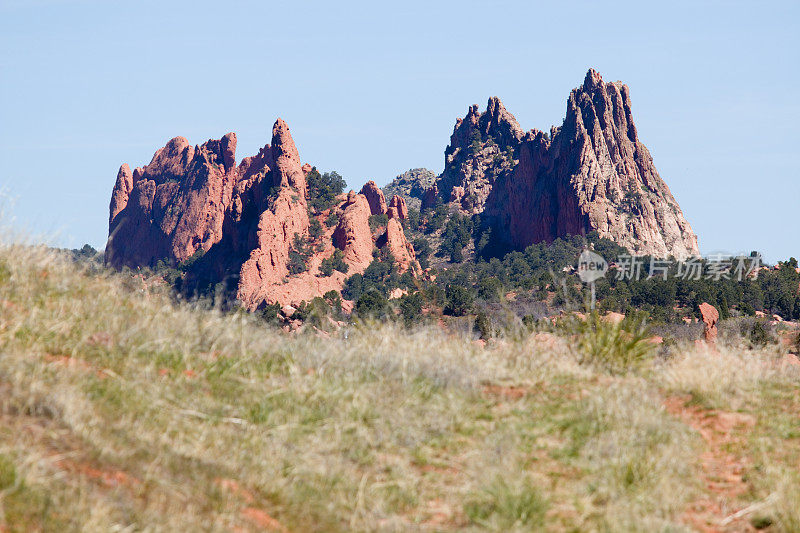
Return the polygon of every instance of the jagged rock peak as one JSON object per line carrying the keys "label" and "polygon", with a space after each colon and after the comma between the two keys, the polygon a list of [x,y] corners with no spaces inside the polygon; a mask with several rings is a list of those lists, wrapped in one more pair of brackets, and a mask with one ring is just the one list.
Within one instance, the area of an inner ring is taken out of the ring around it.
{"label": "jagged rock peak", "polygon": [[564,124],[548,136],[536,131],[528,132],[519,146],[513,172],[498,179],[486,203],[487,214],[511,247],[519,249],[536,242],[547,241],[570,234],[594,231],[634,251],[653,255],[682,257],[698,253],[697,239],[666,184],[659,176],[648,149],[640,142],[632,117],[629,88],[621,82],[605,82],[597,71],[590,69],[582,85],[570,92]]}
{"label": "jagged rock peak", "polygon": [[[149,164],[132,172],[127,164],[120,166],[109,206],[109,238],[106,248],[106,262],[112,267],[174,265],[193,259],[183,280],[186,290],[204,290],[205,284],[225,281],[229,290],[233,290],[229,280],[236,280],[235,297],[244,307],[253,310],[267,302],[296,303],[310,300],[331,290],[340,291],[347,277],[340,269],[326,274],[320,267],[341,248],[350,275],[363,272],[374,258],[375,244],[369,221],[371,214],[387,214],[386,198],[374,182],[369,182],[360,194],[339,195],[326,209],[309,208],[306,176],[314,169],[310,164],[303,165],[288,126],[281,118],[273,125],[271,141],[254,156],[246,157],[236,166],[236,136],[233,132],[194,147],[183,137],[174,137],[157,151]],[[393,204],[390,238],[385,239],[403,269],[416,265],[413,248],[405,239],[399,221],[407,216],[404,202],[397,200]],[[321,224],[335,214],[339,220],[336,228]],[[311,233],[311,224],[322,230]]]}
{"label": "jagged rock peak", "polygon": [[481,113],[477,104],[471,106],[463,119],[457,119],[451,139],[449,150],[453,151],[457,148],[464,148],[472,143],[477,138],[485,142],[490,136],[493,141],[502,147],[518,143],[525,133],[514,116],[507,110],[498,97],[494,96],[488,99],[486,111]]}
{"label": "jagged rock peak", "polygon": [[304,198],[306,193],[306,183],[299,154],[286,122],[279,117],[273,126],[272,133],[271,151],[277,174],[272,181],[275,186],[289,185],[298,191]]}
{"label": "jagged rock peak", "polygon": [[387,214],[387,205],[384,194],[374,181],[370,180],[361,189],[360,194],[364,195],[368,200],[372,216],[373,215]]}

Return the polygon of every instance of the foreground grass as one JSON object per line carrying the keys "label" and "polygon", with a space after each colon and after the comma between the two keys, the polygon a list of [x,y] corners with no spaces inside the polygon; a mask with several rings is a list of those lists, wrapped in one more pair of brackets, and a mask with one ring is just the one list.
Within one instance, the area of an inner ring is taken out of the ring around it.
{"label": "foreground grass", "polygon": [[[391,325],[363,324],[328,340],[312,335],[287,336],[243,314],[225,314],[174,304],[168,296],[136,279],[87,272],[41,248],[9,247],[0,251],[0,530],[180,530],[371,531],[446,530],[659,531],[767,527],[774,531],[800,530],[800,399],[796,367],[780,364],[780,354],[722,347],[718,354],[691,347],[666,361],[655,360],[628,374],[587,365],[567,340],[542,334],[517,341],[499,341],[486,348],[436,330],[407,331]],[[714,477],[728,474],[728,465],[739,479],[727,485]],[[716,420],[733,420],[726,426],[703,425]]]}

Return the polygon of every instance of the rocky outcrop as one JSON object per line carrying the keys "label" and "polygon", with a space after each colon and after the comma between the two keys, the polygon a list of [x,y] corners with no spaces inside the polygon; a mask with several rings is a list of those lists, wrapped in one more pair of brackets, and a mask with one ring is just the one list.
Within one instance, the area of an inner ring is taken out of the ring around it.
{"label": "rocky outcrop", "polygon": [[[112,194],[106,260],[110,266],[154,266],[161,263],[176,265],[184,261],[185,287],[203,294],[222,285],[248,309],[256,309],[264,303],[298,304],[332,290],[340,291],[347,276],[364,271],[372,261],[375,244],[369,224],[371,197],[376,213],[388,211],[382,191],[373,183],[364,186],[365,194],[340,195],[337,203],[322,213],[309,210],[306,177],[313,167],[303,165],[286,123],[279,118],[273,126],[271,143],[235,166],[236,137],[233,133],[194,148],[182,136],[173,139],[155,154],[150,164],[131,172],[127,165],[121,166]],[[404,265],[415,265],[413,250],[407,242],[398,221],[394,220],[392,240],[382,245],[394,247]],[[322,261],[332,256],[338,248],[342,250],[348,274],[335,270],[328,276],[319,272]],[[323,223],[335,211],[339,221],[334,228]],[[312,236],[309,230],[313,216],[321,229]]]}
{"label": "rocky outcrop", "polygon": [[388,212],[387,213],[389,218],[395,218],[401,220],[406,220],[408,217],[408,208],[405,200],[402,196],[397,195],[393,196],[388,208]]}
{"label": "rocky outcrop", "polygon": [[369,220],[371,213],[370,205],[366,196],[362,194],[356,194],[350,191],[345,202],[340,207],[340,213],[339,222],[332,236],[334,245],[344,252],[344,258],[347,263],[362,271],[369,265],[372,260],[373,243]]}
{"label": "rocky outcrop", "polygon": [[277,301],[273,290],[289,276],[289,255],[294,245],[295,237],[302,239],[308,234],[309,219],[307,206],[305,174],[296,147],[285,122],[279,118],[273,129],[271,152],[274,168],[272,172],[272,186],[278,188],[277,196],[268,208],[260,214],[257,229],[257,242],[249,257],[241,267],[239,286],[237,296],[247,308],[254,308],[264,300]]}
{"label": "rocky outcrop", "polygon": [[413,271],[420,271],[419,265],[416,261],[413,246],[407,241],[401,225],[397,218],[393,218],[388,221],[385,235],[384,236],[386,244],[397,265],[399,273],[403,273],[410,269]]}
{"label": "rocky outcrop", "polygon": [[415,168],[407,171],[399,175],[386,186],[383,189],[384,194],[387,198],[397,195],[402,197],[410,208],[420,210],[423,197],[425,191],[435,184],[438,177],[436,173],[424,168]]}
{"label": "rocky outcrop", "polygon": [[109,243],[106,248],[106,261],[113,266],[153,266],[159,259],[174,263],[184,261],[199,251],[205,252],[221,238],[223,219],[232,194],[236,170],[233,164],[236,145],[236,134],[230,133],[219,140],[211,140],[200,146],[191,146],[185,138],[177,137],[169,141],[165,147],[157,151],[148,166],[135,169],[130,177],[127,165],[121,167],[112,195],[110,206]]}
{"label": "rocky outcrop", "polygon": [[704,337],[707,343],[715,343],[718,332],[716,326],[719,319],[719,312],[715,307],[705,302],[704,302],[699,305],[699,309],[704,326]]}
{"label": "rocky outcrop", "polygon": [[111,224],[119,213],[125,208],[129,200],[130,194],[133,188],[133,174],[126,162],[119,169],[110,204],[110,211],[109,224]]}
{"label": "rocky outcrop", "polygon": [[[501,249],[522,249],[531,244],[594,231],[636,252],[662,256],[672,255],[680,258],[699,253],[696,237],[667,186],[658,174],[648,150],[640,140],[632,118],[629,88],[620,82],[606,83],[596,71],[590,70],[581,86],[573,90],[568,99],[566,117],[561,127],[544,132],[535,129],[523,134],[515,119],[496,98],[490,98],[484,114],[472,105],[464,119],[458,120],[445,155],[445,170],[439,179],[436,194],[444,201],[454,203],[463,213],[483,213],[482,222],[491,227]],[[432,205],[431,198],[422,203]]]}
{"label": "rocky outcrop", "polygon": [[483,212],[486,201],[498,177],[510,171],[514,164],[514,153],[524,134],[514,116],[508,112],[497,97],[492,97],[488,100],[486,112],[480,113],[477,105],[470,106],[468,113],[463,119],[458,119],[445,154],[445,168],[437,183],[438,193],[446,201],[458,203],[461,210],[465,213],[473,214]]}
{"label": "rocky outcrop", "polygon": [[372,215],[387,214],[387,204],[382,190],[376,185],[374,181],[368,181],[361,189],[360,194],[365,196],[369,204]]}

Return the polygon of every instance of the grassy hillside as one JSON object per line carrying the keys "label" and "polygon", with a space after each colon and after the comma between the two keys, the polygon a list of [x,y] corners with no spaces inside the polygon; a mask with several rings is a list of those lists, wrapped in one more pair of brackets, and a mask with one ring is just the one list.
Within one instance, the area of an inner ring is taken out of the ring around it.
{"label": "grassy hillside", "polygon": [[220,313],[175,303],[165,289],[140,279],[90,271],[44,248],[4,246],[0,256],[0,531],[203,531],[346,531],[473,530],[620,531],[743,530],[800,531],[800,372],[775,346],[758,352],[722,344],[716,352],[692,345],[677,347],[669,358],[645,349],[635,371],[610,373],[588,356],[598,343],[620,343],[613,330],[609,340],[540,334],[496,341],[485,347],[436,329],[406,330],[391,324],[365,324],[344,329],[331,338],[285,334],[248,315]]}

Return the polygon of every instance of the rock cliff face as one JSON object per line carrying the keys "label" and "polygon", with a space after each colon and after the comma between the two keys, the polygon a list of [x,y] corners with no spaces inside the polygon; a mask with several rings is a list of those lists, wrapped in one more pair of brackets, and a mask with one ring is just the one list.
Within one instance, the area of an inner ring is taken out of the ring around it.
{"label": "rock cliff face", "polygon": [[121,167],[113,190],[110,208],[109,245],[106,254],[107,262],[115,267],[126,266],[152,265],[160,259],[168,258],[178,262],[186,260],[199,250],[206,252],[221,236],[224,214],[231,197],[235,180],[234,156],[236,147],[236,134],[230,133],[219,140],[211,140],[198,147],[192,147],[184,137],[177,137],[169,141],[166,146],[156,152],[150,164],[131,173],[127,164]]}
{"label": "rock cliff face", "polygon": [[[372,200],[380,211],[387,212],[386,200],[374,183],[366,185],[362,194],[341,195],[332,207],[318,213],[309,209],[306,176],[313,168],[302,163],[286,122],[278,118],[273,128],[271,144],[235,165],[236,136],[231,133],[193,148],[185,138],[177,137],[156,153],[150,164],[131,172],[127,164],[120,167],[110,204],[109,239],[106,248],[106,262],[113,267],[155,266],[160,262],[172,265],[187,265],[186,285],[197,287],[222,285],[231,290],[247,309],[255,309],[264,303],[296,304],[332,290],[340,291],[347,276],[364,271],[373,259],[375,245],[388,246],[403,270],[416,266],[413,249],[407,242],[400,226],[389,225],[384,235],[373,236],[369,224]],[[322,261],[333,255],[337,248],[342,250],[348,273],[336,271],[326,277],[319,270]],[[338,217],[338,225],[329,228],[323,223],[333,211]],[[309,232],[313,217],[322,231]]]}
{"label": "rock cliff face", "polygon": [[405,200],[402,196],[397,195],[393,196],[388,208],[388,212],[387,213],[389,218],[395,218],[401,220],[406,220],[408,217],[408,208]]}
{"label": "rock cliff face", "polygon": [[387,204],[382,190],[376,185],[374,181],[368,181],[361,189],[360,194],[364,195],[367,198],[372,215],[387,214]]}
{"label": "rock cliff face", "polygon": [[599,234],[637,252],[655,255],[683,257],[699,253],[697,239],[666,184],[659,176],[648,150],[640,141],[632,117],[629,89],[620,82],[606,83],[596,71],[590,69],[582,86],[572,91],[568,99],[566,117],[560,128],[552,128],[548,134],[534,129],[524,134],[514,118],[495,97],[489,99],[486,112],[479,114],[477,106],[471,106],[465,118],[458,120],[445,155],[445,169],[435,186],[427,190],[423,206],[437,196],[467,214],[482,213],[483,222],[491,226],[506,249],[521,249],[534,243],[596,230]]}

